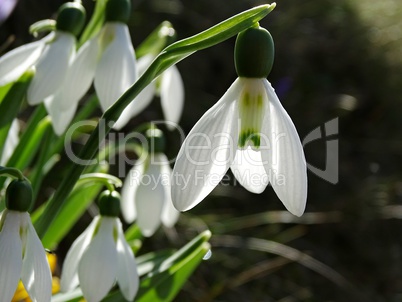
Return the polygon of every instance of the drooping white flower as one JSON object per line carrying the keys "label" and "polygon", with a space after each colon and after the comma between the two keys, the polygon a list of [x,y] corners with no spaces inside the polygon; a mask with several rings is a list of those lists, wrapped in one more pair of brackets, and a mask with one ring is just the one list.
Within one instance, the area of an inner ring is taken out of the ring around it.
{"label": "drooping white flower", "polygon": [[88,302],[97,302],[102,300],[110,290],[116,281],[125,299],[132,301],[137,293],[139,283],[139,279],[134,255],[124,236],[121,223],[117,217],[103,216],[97,216],[83,233],[77,238],[68,252],[64,263],[60,283],[61,291],[69,291],[80,285],[82,291],[85,298]]}
{"label": "drooping white flower", "polygon": [[190,209],[203,200],[217,185],[230,168],[241,185],[251,192],[261,193],[270,182],[279,199],[293,215],[301,216],[305,209],[307,194],[307,179],[306,164],[302,146],[294,124],[280,102],[270,83],[266,79],[271,69],[273,61],[273,41],[268,31],[259,27],[252,27],[240,33],[236,41],[235,56],[236,69],[239,77],[217,103],[200,118],[185,140],[179,152],[173,171],[175,181],[172,184],[172,200],[177,209],[183,211]]}
{"label": "drooping white flower", "polygon": [[[126,108],[121,115],[119,121],[114,126],[115,129],[121,129],[129,120],[137,115],[149,105],[155,95],[159,94],[165,119],[168,123],[166,124],[169,129],[174,129],[174,125],[178,123],[182,113],[184,102],[184,85],[178,69],[175,65],[173,65],[162,73],[159,77],[149,84]],[[155,58],[153,55],[147,55],[138,59],[138,71],[140,76],[143,74]]]}
{"label": "drooping white flower", "polygon": [[59,10],[56,22],[56,29],[41,40],[21,46],[9,52],[0,58],[0,87],[16,80],[27,70],[31,67],[35,69],[35,74],[28,88],[27,95],[27,100],[30,105],[36,105],[42,102],[47,97],[55,93],[61,86],[65,78],[66,73],[71,62],[75,55],[75,44],[76,40],[75,36],[81,31],[85,21],[85,10],[79,2],[70,2],[62,5]]}
{"label": "drooping white flower", "polygon": [[3,149],[0,159],[0,165],[5,165],[8,160],[9,159],[18,143],[19,139],[18,135],[19,131],[19,127],[18,120],[14,119],[9,130]]}
{"label": "drooping white flower", "polygon": [[166,155],[159,153],[155,153],[150,160],[149,165],[146,161],[142,161],[134,166],[130,171],[124,182],[122,190],[121,206],[123,216],[127,223],[131,223],[135,220],[141,231],[144,236],[148,237],[153,235],[161,223],[168,227],[172,227],[178,220],[179,213],[172,204],[170,191],[172,170],[171,169]]}
{"label": "drooping white flower", "polygon": [[79,102],[91,86],[95,72],[99,47],[97,38],[88,41],[80,48],[75,56],[71,60],[69,67],[66,72],[65,78],[62,86],[52,95],[46,98],[44,102],[47,110],[51,118],[53,127],[56,134],[60,135],[65,132],[66,129],[71,122],[75,114]]}
{"label": "drooping white flower", "polygon": [[[61,135],[67,128],[74,116],[79,101],[89,89],[93,81],[95,88],[102,110],[105,111],[137,80],[137,70],[134,50],[127,25],[121,22],[106,22],[101,30],[96,36],[84,43],[71,63],[67,71],[63,84],[57,92],[45,100],[46,107],[52,119],[53,126],[56,134]],[[117,122],[124,125],[128,120],[123,118],[119,118]]]}
{"label": "drooping white flower", "polygon": [[52,289],[52,279],[50,270],[45,251],[40,240],[37,235],[28,213],[11,210],[4,210],[1,216],[0,228],[0,301],[11,301],[17,287],[20,278],[32,301],[37,302],[45,302],[50,301]]}
{"label": "drooping white flower", "polygon": [[180,210],[189,210],[204,199],[221,180],[230,167],[238,181],[248,190],[255,193],[261,193],[270,182],[274,190],[287,209],[299,217],[304,211],[307,193],[307,180],[305,159],[301,143],[294,125],[278,99],[271,85],[266,79],[238,78],[225,94],[195,125],[185,140],[181,148],[174,169],[172,173],[189,182],[177,181],[172,183],[172,199],[176,208]]}

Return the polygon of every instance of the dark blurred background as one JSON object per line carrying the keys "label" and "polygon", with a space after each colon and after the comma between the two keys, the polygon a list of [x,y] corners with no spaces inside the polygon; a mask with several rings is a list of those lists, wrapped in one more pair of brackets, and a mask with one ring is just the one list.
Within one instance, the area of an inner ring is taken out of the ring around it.
{"label": "dark blurred background", "polygon": [[[172,246],[180,246],[201,230],[209,227],[212,231],[212,258],[202,263],[176,300],[187,301],[402,301],[402,138],[402,6],[399,0],[385,0],[376,2],[367,0],[308,0],[302,1],[278,0],[276,9],[259,23],[270,31],[276,43],[276,55],[273,69],[268,79],[276,89],[284,107],[292,118],[302,139],[317,127],[321,127],[323,138],[306,144],[305,151],[308,163],[324,170],[326,158],[326,140],[332,140],[339,144],[339,152],[334,163],[340,180],[333,184],[309,172],[309,192],[306,213],[299,219],[288,214],[269,186],[260,196],[250,193],[234,182],[229,171],[230,185],[224,184],[218,187],[198,206],[182,216],[175,230],[160,231],[152,238],[145,241],[144,251]],[[197,33],[239,12],[267,2],[247,0],[145,0],[141,1],[133,0],[133,11],[129,26],[135,48],[158,25],[166,19],[172,22],[180,39]],[[236,77],[233,61],[234,37],[224,43],[194,54],[178,64],[185,84],[186,98],[184,113],[180,124],[187,133],[206,110],[220,98]],[[0,53],[32,40],[28,32],[29,25],[36,21],[52,17],[63,0],[20,0],[12,14],[0,27]],[[162,118],[159,100],[155,100],[142,115],[134,119],[127,130],[143,122]],[[340,131],[325,139],[324,124],[335,118]],[[173,156],[179,150],[177,133],[169,133],[169,154]],[[84,1],[85,6],[90,13],[95,2]]]}

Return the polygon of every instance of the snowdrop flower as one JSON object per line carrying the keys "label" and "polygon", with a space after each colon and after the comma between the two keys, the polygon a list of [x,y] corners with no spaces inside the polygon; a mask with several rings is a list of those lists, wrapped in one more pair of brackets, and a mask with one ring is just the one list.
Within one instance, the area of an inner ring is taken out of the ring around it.
{"label": "snowdrop flower", "polygon": [[50,301],[52,289],[52,279],[50,270],[45,251],[40,240],[37,235],[27,211],[31,205],[32,199],[32,190],[30,184],[24,180],[13,180],[7,188],[6,193],[6,208],[1,215],[0,226],[0,301],[11,301],[13,297],[20,279],[33,302],[45,302]]}
{"label": "snowdrop flower", "polygon": [[178,221],[179,213],[172,204],[170,191],[172,170],[171,169],[166,155],[162,153],[164,148],[164,140],[162,132],[158,129],[151,129],[147,131],[147,135],[153,140],[155,149],[151,153],[149,158],[138,163],[131,169],[123,184],[121,203],[122,213],[126,222],[131,223],[135,220],[143,235],[149,237],[153,235],[161,223],[167,227],[171,227]]}
{"label": "snowdrop flower", "polygon": [[[127,107],[123,112],[118,122],[114,126],[115,129],[120,129],[132,118],[137,115],[149,105],[155,95],[159,95],[161,100],[161,104],[165,120],[169,122],[165,125],[171,130],[174,129],[174,125],[179,122],[183,110],[184,100],[184,85],[179,71],[175,65],[173,65],[162,73],[159,77],[149,84]],[[138,61],[138,71],[140,76],[143,74],[155,58],[156,57],[150,54],[140,58]]]}
{"label": "snowdrop flower", "polygon": [[252,27],[240,33],[236,41],[235,54],[236,69],[239,77],[217,103],[200,118],[185,140],[179,152],[173,171],[176,181],[172,183],[172,200],[177,209],[183,211],[190,209],[203,200],[221,180],[230,167],[236,178],[247,190],[260,194],[270,182],[279,199],[292,214],[299,216],[304,212],[307,195],[307,176],[305,159],[301,143],[294,124],[278,99],[271,85],[266,79],[272,67],[274,48],[272,38],[268,31],[259,27]]}
{"label": "snowdrop flower", "polygon": [[11,156],[13,152],[19,141],[18,132],[19,134],[19,127],[18,120],[14,119],[9,130],[3,149],[2,153],[0,157],[0,165],[5,165],[8,160]]}
{"label": "snowdrop flower", "polygon": [[[127,0],[110,0],[106,2],[105,15],[106,22],[99,33],[83,44],[72,61],[68,70],[63,84],[57,92],[45,100],[46,107],[52,119],[54,129],[56,134],[61,135],[67,128],[74,116],[79,101],[89,89],[93,81],[102,110],[105,111],[137,80],[137,69],[134,49],[132,45],[130,34],[126,23],[129,19],[131,8],[131,2]],[[123,121],[120,118],[116,123],[125,124],[128,120]]]}
{"label": "snowdrop flower", "polygon": [[63,267],[60,283],[60,287],[61,291],[69,291],[80,285],[82,291],[85,298],[88,302],[97,302],[102,300],[108,293],[114,284],[116,280],[125,299],[132,301],[136,295],[139,285],[139,278],[134,255],[124,236],[121,223],[118,217],[120,210],[120,195],[116,192],[105,191],[101,196],[99,202],[100,216],[96,216],[86,230],[77,238],[68,252]]}
{"label": "snowdrop flower", "polygon": [[38,41],[21,46],[9,52],[0,58],[0,87],[18,79],[31,66],[35,66],[35,75],[29,86],[27,93],[27,100],[30,105],[35,105],[40,103],[47,97],[53,94],[62,84],[71,59],[75,53],[75,35],[79,33],[84,23],[85,17],[85,11],[81,4],[77,2],[71,2],[65,4],[60,8],[57,19],[56,30],[42,39]]}

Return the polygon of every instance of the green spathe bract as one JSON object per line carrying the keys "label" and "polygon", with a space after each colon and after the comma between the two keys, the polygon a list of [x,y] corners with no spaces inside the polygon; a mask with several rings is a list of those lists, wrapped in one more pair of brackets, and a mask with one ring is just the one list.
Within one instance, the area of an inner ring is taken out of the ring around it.
{"label": "green spathe bract", "polygon": [[6,193],[6,209],[22,212],[26,212],[30,209],[32,202],[33,193],[32,188],[30,184],[27,180],[13,180],[7,188]]}
{"label": "green spathe bract", "polygon": [[235,58],[235,65],[238,76],[252,78],[266,78],[271,71],[274,59],[274,43],[271,34],[266,29],[259,27],[251,27],[239,33],[236,41],[234,54]]}
{"label": "green spathe bract", "polygon": [[107,190],[103,192],[102,192],[99,198],[99,210],[101,215],[103,216],[118,217],[120,213],[120,194],[116,191],[111,191]]}
{"label": "green spathe bract", "polygon": [[105,21],[108,22],[118,22],[127,23],[130,17],[131,11],[131,1],[129,0],[108,0],[106,4],[105,15]]}
{"label": "green spathe bract", "polygon": [[61,6],[58,13],[56,27],[57,30],[68,32],[76,36],[80,33],[83,28],[85,22],[86,14],[84,7],[80,3],[76,2],[68,2]]}

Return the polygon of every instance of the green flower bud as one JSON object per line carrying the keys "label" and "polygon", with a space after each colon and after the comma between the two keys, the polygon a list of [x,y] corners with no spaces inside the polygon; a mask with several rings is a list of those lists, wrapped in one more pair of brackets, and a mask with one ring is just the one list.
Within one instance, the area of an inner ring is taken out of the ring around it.
{"label": "green flower bud", "polygon": [[152,129],[148,129],[145,133],[145,135],[149,145],[149,150],[147,151],[154,153],[162,153],[164,152],[166,143],[164,135],[162,131],[156,128]]}
{"label": "green flower bud", "polygon": [[22,212],[27,212],[30,208],[32,204],[33,194],[32,188],[30,184],[27,180],[17,180],[12,181],[8,186],[6,190],[6,199],[5,204],[7,209]]}
{"label": "green flower bud", "polygon": [[271,71],[274,59],[274,43],[271,35],[266,29],[259,27],[251,27],[239,33],[236,41],[234,54],[235,58],[235,65],[237,73],[239,77],[258,78],[266,78]]}
{"label": "green flower bud", "polygon": [[116,191],[111,191],[107,190],[103,192],[102,192],[99,198],[99,208],[101,216],[105,216],[118,217],[120,213],[120,194]]}
{"label": "green flower bud", "polygon": [[59,8],[58,15],[56,21],[56,29],[61,31],[65,31],[70,33],[76,36],[80,33],[83,28],[85,22],[86,14],[84,7],[78,2],[68,2],[64,4]]}
{"label": "green flower bud", "polygon": [[106,4],[105,15],[105,21],[108,22],[118,22],[127,23],[130,17],[131,11],[131,0],[108,0]]}

